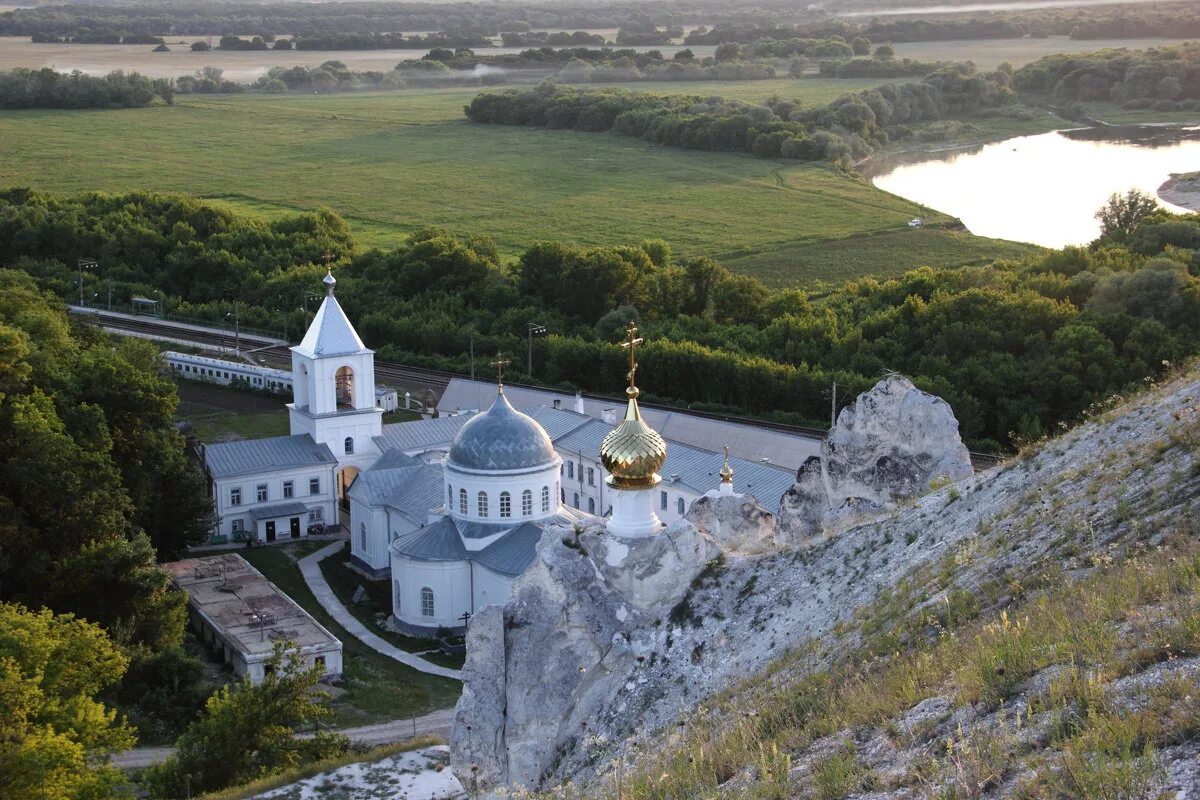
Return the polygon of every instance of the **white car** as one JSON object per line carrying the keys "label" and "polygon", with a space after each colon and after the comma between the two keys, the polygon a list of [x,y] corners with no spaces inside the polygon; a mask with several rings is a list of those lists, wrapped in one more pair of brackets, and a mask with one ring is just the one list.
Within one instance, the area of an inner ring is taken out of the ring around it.
{"label": "white car", "polygon": [[918,218],[914,218],[907,223],[909,227],[917,228],[922,227],[922,220]]}

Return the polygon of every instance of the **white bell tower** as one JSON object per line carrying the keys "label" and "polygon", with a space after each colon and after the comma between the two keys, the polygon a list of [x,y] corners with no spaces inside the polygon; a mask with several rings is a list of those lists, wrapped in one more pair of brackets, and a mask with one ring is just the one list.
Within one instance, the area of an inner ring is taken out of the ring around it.
{"label": "white bell tower", "polygon": [[288,404],[291,434],[309,434],[318,443],[326,443],[338,461],[340,495],[357,473],[374,463],[380,454],[372,438],[381,434],[382,410],[376,406],[373,351],[365,347],[334,295],[336,281],[331,272],[323,279],[327,294],[300,344],[291,348],[294,393],[294,401]]}

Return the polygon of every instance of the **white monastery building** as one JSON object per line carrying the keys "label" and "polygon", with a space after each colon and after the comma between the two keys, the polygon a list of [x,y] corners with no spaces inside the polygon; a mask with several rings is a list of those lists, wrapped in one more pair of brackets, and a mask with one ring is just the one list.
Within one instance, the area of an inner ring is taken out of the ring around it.
{"label": "white monastery building", "polygon": [[[685,514],[692,501],[725,484],[730,459],[712,450],[663,438],[642,416],[634,383],[636,328],[629,331],[630,380],[624,417],[618,424],[614,413],[590,416],[578,398],[569,411],[558,401],[514,409],[500,379],[491,388],[487,407],[447,413],[436,418],[382,425],[385,401],[374,390],[374,353],[365,346],[334,296],[335,278],[325,277],[327,295],[300,344],[292,348],[293,403],[288,404],[291,435],[209,445],[202,451],[217,516],[214,540],[268,542],[302,537],[323,524],[344,525],[350,532],[352,565],[369,578],[392,580],[394,624],[416,634],[461,628],[480,606],[506,602],[513,582],[532,563],[545,527],[608,517],[611,530],[626,536],[648,535]],[[794,480],[794,468],[734,457],[742,492],[753,494],[772,511]],[[673,424],[685,432],[681,414]],[[688,436],[702,435],[694,426]]]}

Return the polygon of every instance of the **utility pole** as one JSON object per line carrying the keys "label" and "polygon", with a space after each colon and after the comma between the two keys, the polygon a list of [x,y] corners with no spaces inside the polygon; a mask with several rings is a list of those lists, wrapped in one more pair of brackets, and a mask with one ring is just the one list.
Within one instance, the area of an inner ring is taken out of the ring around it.
{"label": "utility pole", "polygon": [[545,334],[547,329],[542,325],[531,321],[527,323],[528,339],[528,350],[527,373],[531,380],[533,376],[532,369],[532,339],[534,335],[541,335]]}
{"label": "utility pole", "polygon": [[240,355],[240,320],[238,303],[235,299],[234,304],[234,311],[225,315],[226,320],[231,316],[233,316],[235,324],[235,355]]}
{"label": "utility pole", "polygon": [[90,270],[94,271],[98,266],[98,262],[91,259],[78,258],[77,260],[79,299],[79,306],[85,307],[84,296],[84,280],[83,278],[84,270]]}
{"label": "utility pole", "polygon": [[837,383],[835,378],[832,384],[831,415],[831,428],[836,426],[837,402]]}

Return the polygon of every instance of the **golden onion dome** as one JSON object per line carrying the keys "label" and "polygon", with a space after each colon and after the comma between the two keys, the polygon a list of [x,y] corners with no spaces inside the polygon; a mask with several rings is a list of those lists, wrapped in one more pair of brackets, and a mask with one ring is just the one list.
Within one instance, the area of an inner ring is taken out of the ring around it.
{"label": "golden onion dome", "polygon": [[731,484],[733,479],[733,470],[729,463],[728,456],[728,446],[724,446],[724,462],[719,472],[721,483]]}
{"label": "golden onion dome", "polygon": [[600,449],[600,459],[614,487],[624,489],[643,488],[655,485],[659,482],[658,470],[663,466],[667,453],[666,442],[660,434],[654,430],[641,418],[636,398],[639,393],[635,386],[626,391],[629,398],[625,419],[604,437]]}
{"label": "golden onion dome", "polygon": [[624,420],[603,438],[600,449],[600,457],[603,467],[610,475],[609,482],[617,489],[635,489],[653,486],[659,482],[658,470],[663,466],[667,453],[666,443],[661,435],[642,420],[637,402],[639,391],[635,384],[637,365],[635,357],[636,348],[643,340],[637,337],[637,326],[631,321],[627,329],[628,338],[621,346],[629,351],[629,385],[626,391],[628,403]]}

